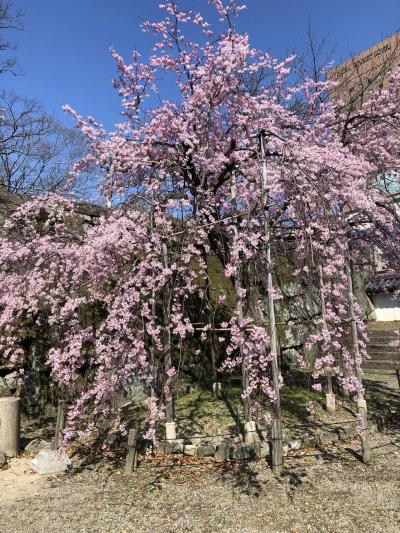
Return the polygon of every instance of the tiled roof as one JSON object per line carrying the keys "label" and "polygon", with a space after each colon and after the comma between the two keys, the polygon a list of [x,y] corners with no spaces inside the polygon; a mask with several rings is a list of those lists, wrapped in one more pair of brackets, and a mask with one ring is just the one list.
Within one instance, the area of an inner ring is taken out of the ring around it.
{"label": "tiled roof", "polygon": [[370,294],[382,293],[393,292],[400,289],[400,273],[395,272],[389,273],[379,274],[373,277],[368,283],[365,288],[366,292]]}

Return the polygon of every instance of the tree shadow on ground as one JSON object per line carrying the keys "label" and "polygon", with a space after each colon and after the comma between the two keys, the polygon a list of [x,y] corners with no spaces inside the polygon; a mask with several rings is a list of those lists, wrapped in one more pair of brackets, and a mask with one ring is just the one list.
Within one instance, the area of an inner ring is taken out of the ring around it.
{"label": "tree shadow on ground", "polygon": [[207,392],[201,392],[185,404],[185,414],[176,414],[176,420],[182,433],[185,438],[189,438],[197,434],[204,432],[201,422],[201,418],[199,418],[199,413],[201,413],[204,402],[206,401],[209,395]]}
{"label": "tree shadow on ground", "polygon": [[364,381],[369,418],[375,422],[380,430],[389,429],[396,429],[400,428],[400,391],[390,386],[383,380],[366,378]]}
{"label": "tree shadow on ground", "polygon": [[280,479],[281,482],[287,481],[289,486],[288,495],[289,502],[293,502],[296,494],[297,490],[301,488],[303,485],[307,476],[307,474],[302,468],[298,468],[298,470],[284,468],[282,475]]}
{"label": "tree shadow on ground", "polygon": [[231,484],[233,488],[244,494],[249,496],[258,497],[262,495],[263,487],[261,482],[259,479],[259,473],[255,470],[253,461],[242,460],[239,462],[223,462],[218,470],[218,477],[222,482]]}
{"label": "tree shadow on ground", "polygon": [[241,413],[240,415],[239,410],[236,405],[232,402],[227,394],[223,392],[221,396],[231,416],[235,423],[235,425],[234,429],[236,429],[239,433],[243,435],[244,433],[244,426],[242,420]]}

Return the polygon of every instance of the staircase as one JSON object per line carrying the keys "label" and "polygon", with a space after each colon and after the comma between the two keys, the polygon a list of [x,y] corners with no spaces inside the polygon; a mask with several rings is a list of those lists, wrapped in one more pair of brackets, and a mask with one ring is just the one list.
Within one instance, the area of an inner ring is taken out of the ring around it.
{"label": "staircase", "polygon": [[400,348],[396,348],[390,345],[392,341],[399,340],[399,336],[395,335],[393,331],[389,330],[373,330],[371,329],[368,331],[369,341],[367,349],[370,358],[364,363],[363,368],[367,370],[379,373],[391,374],[395,372],[396,367],[400,367]]}

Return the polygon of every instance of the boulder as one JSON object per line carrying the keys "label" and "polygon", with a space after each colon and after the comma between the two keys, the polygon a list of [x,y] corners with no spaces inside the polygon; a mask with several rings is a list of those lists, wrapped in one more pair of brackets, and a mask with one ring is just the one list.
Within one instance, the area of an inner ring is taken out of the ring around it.
{"label": "boulder", "polygon": [[5,468],[7,465],[7,460],[6,456],[4,452],[0,451],[0,469]]}
{"label": "boulder", "polygon": [[28,452],[34,452],[36,453],[44,449],[50,449],[51,443],[40,438],[36,438],[32,440],[25,446],[25,451]]}
{"label": "boulder", "polygon": [[71,461],[65,453],[58,451],[44,449],[39,451],[38,455],[31,462],[31,467],[36,473],[41,474],[47,474],[60,473],[66,471],[71,465]]}

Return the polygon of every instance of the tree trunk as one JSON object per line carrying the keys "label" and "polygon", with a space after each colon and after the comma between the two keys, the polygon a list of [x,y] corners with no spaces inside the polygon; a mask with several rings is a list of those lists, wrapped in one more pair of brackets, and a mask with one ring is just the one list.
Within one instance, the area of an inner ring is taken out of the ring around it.
{"label": "tree trunk", "polygon": [[[236,309],[236,314],[240,330],[242,329],[243,321],[243,306],[242,285],[241,281],[242,273],[241,268],[238,267],[235,274],[235,279]],[[249,384],[249,380],[243,350],[240,348],[241,359],[242,363],[242,386],[243,392],[247,391]],[[231,175],[231,199],[235,209],[235,214],[237,211],[236,207],[237,197],[236,176],[234,172]],[[251,422],[250,403],[250,398],[246,397],[243,399],[245,423]],[[232,226],[235,237],[238,235],[237,221],[235,218]]]}
{"label": "tree trunk", "polygon": [[[350,260],[346,257],[345,262],[345,269],[347,277],[348,299],[350,312],[352,345],[356,376],[358,381],[362,386],[362,376],[360,366],[358,362],[360,357],[359,353],[358,336],[357,326],[354,305],[353,285],[352,276],[352,269],[350,264]],[[371,456],[369,437],[367,414],[367,405],[364,396],[363,387],[357,393],[357,406],[358,422],[361,426],[360,431],[360,435],[362,451],[362,457],[365,464],[369,463]]]}
{"label": "tree trunk", "polygon": [[[322,326],[324,335],[328,331],[326,317],[326,304],[324,290],[324,286],[323,269],[321,264],[319,264],[319,280],[320,290],[321,306]],[[327,372],[326,376],[328,393],[326,395],[326,410],[329,412],[335,412],[336,408],[335,396],[333,390],[332,379],[331,372]]]}

